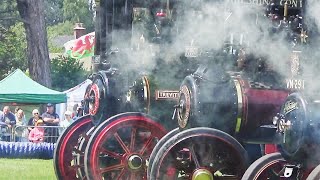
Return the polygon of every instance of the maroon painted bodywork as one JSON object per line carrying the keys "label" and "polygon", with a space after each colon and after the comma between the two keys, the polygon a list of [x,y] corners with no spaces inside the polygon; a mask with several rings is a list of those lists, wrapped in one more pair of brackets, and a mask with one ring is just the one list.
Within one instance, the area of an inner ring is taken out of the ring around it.
{"label": "maroon painted bodywork", "polygon": [[278,113],[287,96],[289,95],[290,91],[286,89],[277,89],[279,90],[274,89],[252,88],[246,80],[240,79],[240,82],[243,94],[242,96],[243,98],[241,130],[241,132],[252,132],[252,130],[257,128],[263,125],[268,125],[272,124],[272,120],[274,116]]}

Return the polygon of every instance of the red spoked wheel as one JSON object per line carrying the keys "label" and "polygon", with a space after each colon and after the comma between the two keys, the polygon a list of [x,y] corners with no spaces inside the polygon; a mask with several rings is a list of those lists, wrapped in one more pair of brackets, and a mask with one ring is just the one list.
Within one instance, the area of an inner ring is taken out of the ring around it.
{"label": "red spoked wheel", "polygon": [[87,177],[85,173],[84,164],[84,155],[85,149],[88,143],[88,141],[91,135],[95,129],[95,127],[92,127],[86,134],[86,135],[81,137],[78,142],[80,142],[76,148],[76,151],[74,153],[74,162],[77,167],[78,165],[77,172],[77,176],[78,178],[83,180],[87,179]]}
{"label": "red spoked wheel", "polygon": [[280,153],[272,153],[262,157],[257,160],[252,164],[250,166],[246,171],[242,178],[242,180],[270,180],[268,179],[275,180],[285,179],[287,180],[300,179],[304,179],[305,174],[303,169],[298,169],[296,165],[288,162],[284,159]]}
{"label": "red spoked wheel", "polygon": [[83,116],[73,123],[63,131],[63,132],[58,139],[54,152],[54,167],[57,179],[68,179],[66,180],[78,179],[76,172],[79,167],[79,166],[75,165],[73,159],[73,154],[78,144],[78,139],[82,136],[84,136],[87,131],[93,126],[90,116]]}
{"label": "red spoked wheel", "polygon": [[239,142],[229,135],[221,131],[215,129],[199,127],[200,128],[194,128],[183,131],[170,138],[160,149],[157,154],[152,165],[150,176],[150,179],[155,180],[160,180],[167,179],[165,180],[178,179],[190,179],[194,180],[201,179],[240,179],[248,165],[248,157],[246,152]]}
{"label": "red spoked wheel", "polygon": [[90,138],[85,151],[85,169],[88,179],[124,179],[141,180],[146,179],[146,161],[149,157],[153,148],[161,137],[165,135],[166,131],[161,125],[155,122],[149,117],[142,113],[124,113],[112,117],[98,126]]}

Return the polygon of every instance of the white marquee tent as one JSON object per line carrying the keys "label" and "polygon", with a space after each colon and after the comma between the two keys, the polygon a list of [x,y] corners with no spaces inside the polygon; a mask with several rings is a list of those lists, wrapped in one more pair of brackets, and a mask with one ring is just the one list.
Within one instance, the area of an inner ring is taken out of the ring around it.
{"label": "white marquee tent", "polygon": [[74,111],[73,107],[77,104],[80,105],[81,101],[83,99],[87,86],[93,82],[89,79],[86,80],[73,88],[72,88],[65,91],[64,92],[67,96],[67,101],[68,102],[59,104],[55,107],[57,108],[56,111],[59,115],[61,120],[62,119],[64,118],[64,116],[63,116],[65,111],[68,110],[73,112]]}

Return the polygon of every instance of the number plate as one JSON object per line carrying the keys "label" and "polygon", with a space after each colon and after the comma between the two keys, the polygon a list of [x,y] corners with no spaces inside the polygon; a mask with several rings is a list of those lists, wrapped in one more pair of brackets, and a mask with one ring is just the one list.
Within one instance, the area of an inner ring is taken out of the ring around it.
{"label": "number plate", "polygon": [[161,90],[156,90],[156,100],[166,100],[171,99],[175,100],[179,98],[178,97],[179,91],[162,90]]}
{"label": "number plate", "polygon": [[305,80],[297,79],[286,79],[286,84],[288,89],[305,89]]}
{"label": "number plate", "polygon": [[199,48],[191,46],[187,46],[185,52],[185,57],[198,57],[199,55]]}

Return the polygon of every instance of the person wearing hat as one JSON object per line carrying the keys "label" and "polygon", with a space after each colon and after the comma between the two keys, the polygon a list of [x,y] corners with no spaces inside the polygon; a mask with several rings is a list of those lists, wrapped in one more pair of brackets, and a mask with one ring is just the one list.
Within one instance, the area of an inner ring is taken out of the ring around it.
{"label": "person wearing hat", "polygon": [[29,134],[29,141],[36,143],[43,142],[44,140],[45,129],[42,126],[44,125],[44,121],[40,119],[36,122],[35,126],[36,124],[35,128],[32,129]]}
{"label": "person wearing hat", "polygon": [[46,112],[44,112],[41,116],[46,126],[55,126],[51,128],[49,127],[46,128],[46,132],[47,132],[50,138],[48,138],[48,142],[50,143],[54,143],[57,141],[59,134],[58,128],[60,121],[59,116],[58,114],[54,112],[54,106],[52,103],[48,103],[47,105]]}
{"label": "person wearing hat", "polygon": [[[61,130],[62,130],[66,129],[72,122],[73,124],[72,113],[71,111],[67,111],[63,114],[65,115],[65,120],[61,121],[60,123],[60,127],[62,127]],[[63,131],[60,131],[60,132],[61,133]]]}

